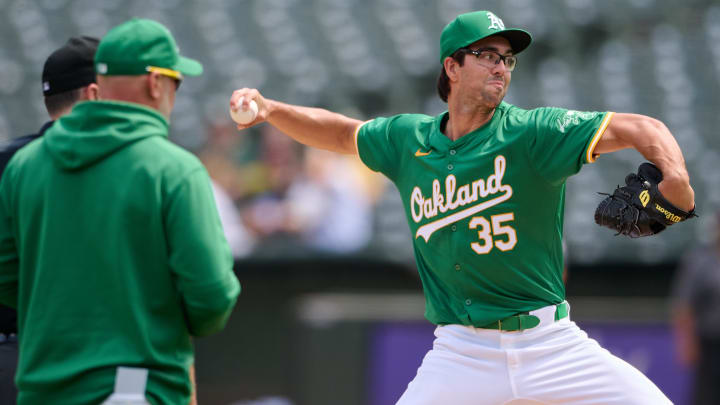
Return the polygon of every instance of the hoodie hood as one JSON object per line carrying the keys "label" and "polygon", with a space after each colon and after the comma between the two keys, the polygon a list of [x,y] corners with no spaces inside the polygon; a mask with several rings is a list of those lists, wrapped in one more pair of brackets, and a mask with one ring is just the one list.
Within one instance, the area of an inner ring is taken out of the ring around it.
{"label": "hoodie hood", "polygon": [[142,139],[155,136],[167,137],[169,126],[167,121],[158,111],[139,104],[113,101],[88,101],[78,103],[69,114],[59,119],[46,133],[44,137],[45,146],[59,167],[65,170],[79,170],[94,164],[130,144]]}

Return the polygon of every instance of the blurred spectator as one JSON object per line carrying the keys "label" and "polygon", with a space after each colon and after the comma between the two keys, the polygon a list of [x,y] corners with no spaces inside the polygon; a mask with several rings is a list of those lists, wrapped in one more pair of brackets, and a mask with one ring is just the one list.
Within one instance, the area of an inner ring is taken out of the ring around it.
{"label": "blurred spectator", "polygon": [[[260,256],[268,254],[276,255],[277,249],[282,249],[286,256],[304,256],[310,254],[347,254],[361,250],[367,246],[372,236],[372,207],[381,190],[381,178],[368,170],[356,159],[327,152],[303,147],[270,125],[262,127],[256,162],[232,171],[238,176],[248,179],[252,186],[245,189],[246,196],[240,199],[242,217],[247,226],[258,237],[256,253]],[[208,153],[202,153],[203,158],[208,158]]]}
{"label": "blurred spectator", "polygon": [[232,200],[237,202],[248,195],[254,194],[264,189],[260,165],[256,164],[257,154],[251,134],[239,134],[228,118],[214,122],[207,128],[207,140],[204,146],[197,154],[207,169],[210,176],[228,195]]}
{"label": "blurred spectator", "polygon": [[247,257],[252,252],[256,241],[254,236],[247,228],[238,210],[237,201],[250,192],[258,188],[257,175],[251,175],[258,170],[251,170],[239,164],[241,137],[236,134],[233,126],[229,126],[227,120],[210,125],[208,132],[208,141],[198,155],[207,169],[212,181],[212,187],[221,222],[228,242],[235,258]]}
{"label": "blurred spectator", "polygon": [[720,341],[720,211],[715,218],[713,243],[690,252],[683,258],[677,273],[673,291],[673,323],[676,340],[677,354],[681,363],[694,369],[695,373],[694,397],[693,404],[700,405],[711,405],[720,404]]}
{"label": "blurred spectator", "polygon": [[[16,138],[8,145],[0,150],[0,177],[10,159],[25,145],[42,136],[55,120],[68,113],[77,102],[85,100],[93,100],[97,98],[97,88],[93,63],[93,59],[99,40],[92,37],[71,37],[63,46],[52,53],[44,63],[42,75],[42,87],[45,107],[52,121],[46,122],[37,133]],[[16,402],[17,391],[13,381],[17,364],[18,354],[16,310],[0,304],[0,403],[10,405]]]}
{"label": "blurred spectator", "polygon": [[288,191],[288,200],[290,225],[296,228],[302,239],[308,246],[322,253],[343,254],[355,252],[368,245],[372,232],[372,197],[363,185],[361,175],[350,158],[319,149],[305,148],[304,170],[295,180]]}
{"label": "blurred spectator", "polygon": [[286,201],[288,191],[295,180],[302,170],[300,146],[271,126],[263,126],[260,144],[259,157],[261,165],[260,171],[263,185],[262,190],[250,198],[247,205],[245,218],[249,227],[263,239],[273,238],[290,244],[298,241],[297,230],[291,223],[290,214]]}
{"label": "blurred spectator", "polygon": [[223,227],[224,233],[232,252],[234,258],[240,258],[248,256],[251,252],[255,244],[255,238],[249,233],[245,227],[233,200],[227,192],[215,181],[211,179],[211,184],[221,223]]}

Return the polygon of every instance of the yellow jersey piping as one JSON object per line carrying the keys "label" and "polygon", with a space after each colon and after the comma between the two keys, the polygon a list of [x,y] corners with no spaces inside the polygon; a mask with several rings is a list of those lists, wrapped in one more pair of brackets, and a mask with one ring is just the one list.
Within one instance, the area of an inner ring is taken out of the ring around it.
{"label": "yellow jersey piping", "polygon": [[592,139],[586,153],[586,159],[589,164],[595,162],[596,158],[594,155],[594,151],[598,143],[608,126],[612,117],[614,116],[615,112],[608,112]]}

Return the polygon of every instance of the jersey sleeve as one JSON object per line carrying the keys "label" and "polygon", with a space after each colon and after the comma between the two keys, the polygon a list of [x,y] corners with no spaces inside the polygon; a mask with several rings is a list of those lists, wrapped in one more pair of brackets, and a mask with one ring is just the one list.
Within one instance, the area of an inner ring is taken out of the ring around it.
{"label": "jersey sleeve", "polygon": [[402,116],[395,116],[393,117],[380,117],[363,123],[356,131],[356,144],[359,156],[363,163],[369,168],[374,171],[381,172],[391,179],[394,179],[399,167],[398,151],[400,150],[399,143],[402,139],[401,133],[404,129],[402,123]]}
{"label": "jersey sleeve", "polygon": [[542,177],[551,183],[558,184],[579,171],[584,163],[593,163],[596,158],[594,150],[613,116],[613,112],[585,112],[556,108],[542,108],[534,111],[535,131],[531,131],[528,141],[529,154],[536,169]]}

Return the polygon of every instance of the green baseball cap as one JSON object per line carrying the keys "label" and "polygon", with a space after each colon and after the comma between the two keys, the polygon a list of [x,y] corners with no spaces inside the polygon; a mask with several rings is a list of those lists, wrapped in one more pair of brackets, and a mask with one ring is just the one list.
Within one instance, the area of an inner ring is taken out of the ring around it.
{"label": "green baseball cap", "polygon": [[111,29],[101,40],[94,58],[96,72],[100,75],[139,75],[156,72],[179,79],[184,75],[193,76],[200,75],[203,71],[203,66],[198,61],[181,56],[173,36],[165,26],[153,20],[134,18]]}
{"label": "green baseball cap", "polygon": [[512,28],[506,28],[502,20],[493,13],[489,11],[477,11],[459,15],[444,28],[441,35],[440,46],[441,50],[440,55],[440,60],[442,64],[444,59],[452,54],[459,49],[467,46],[481,39],[494,35],[502,36],[508,40],[512,49],[515,54],[519,53],[530,45],[532,38],[530,34],[524,30]]}

